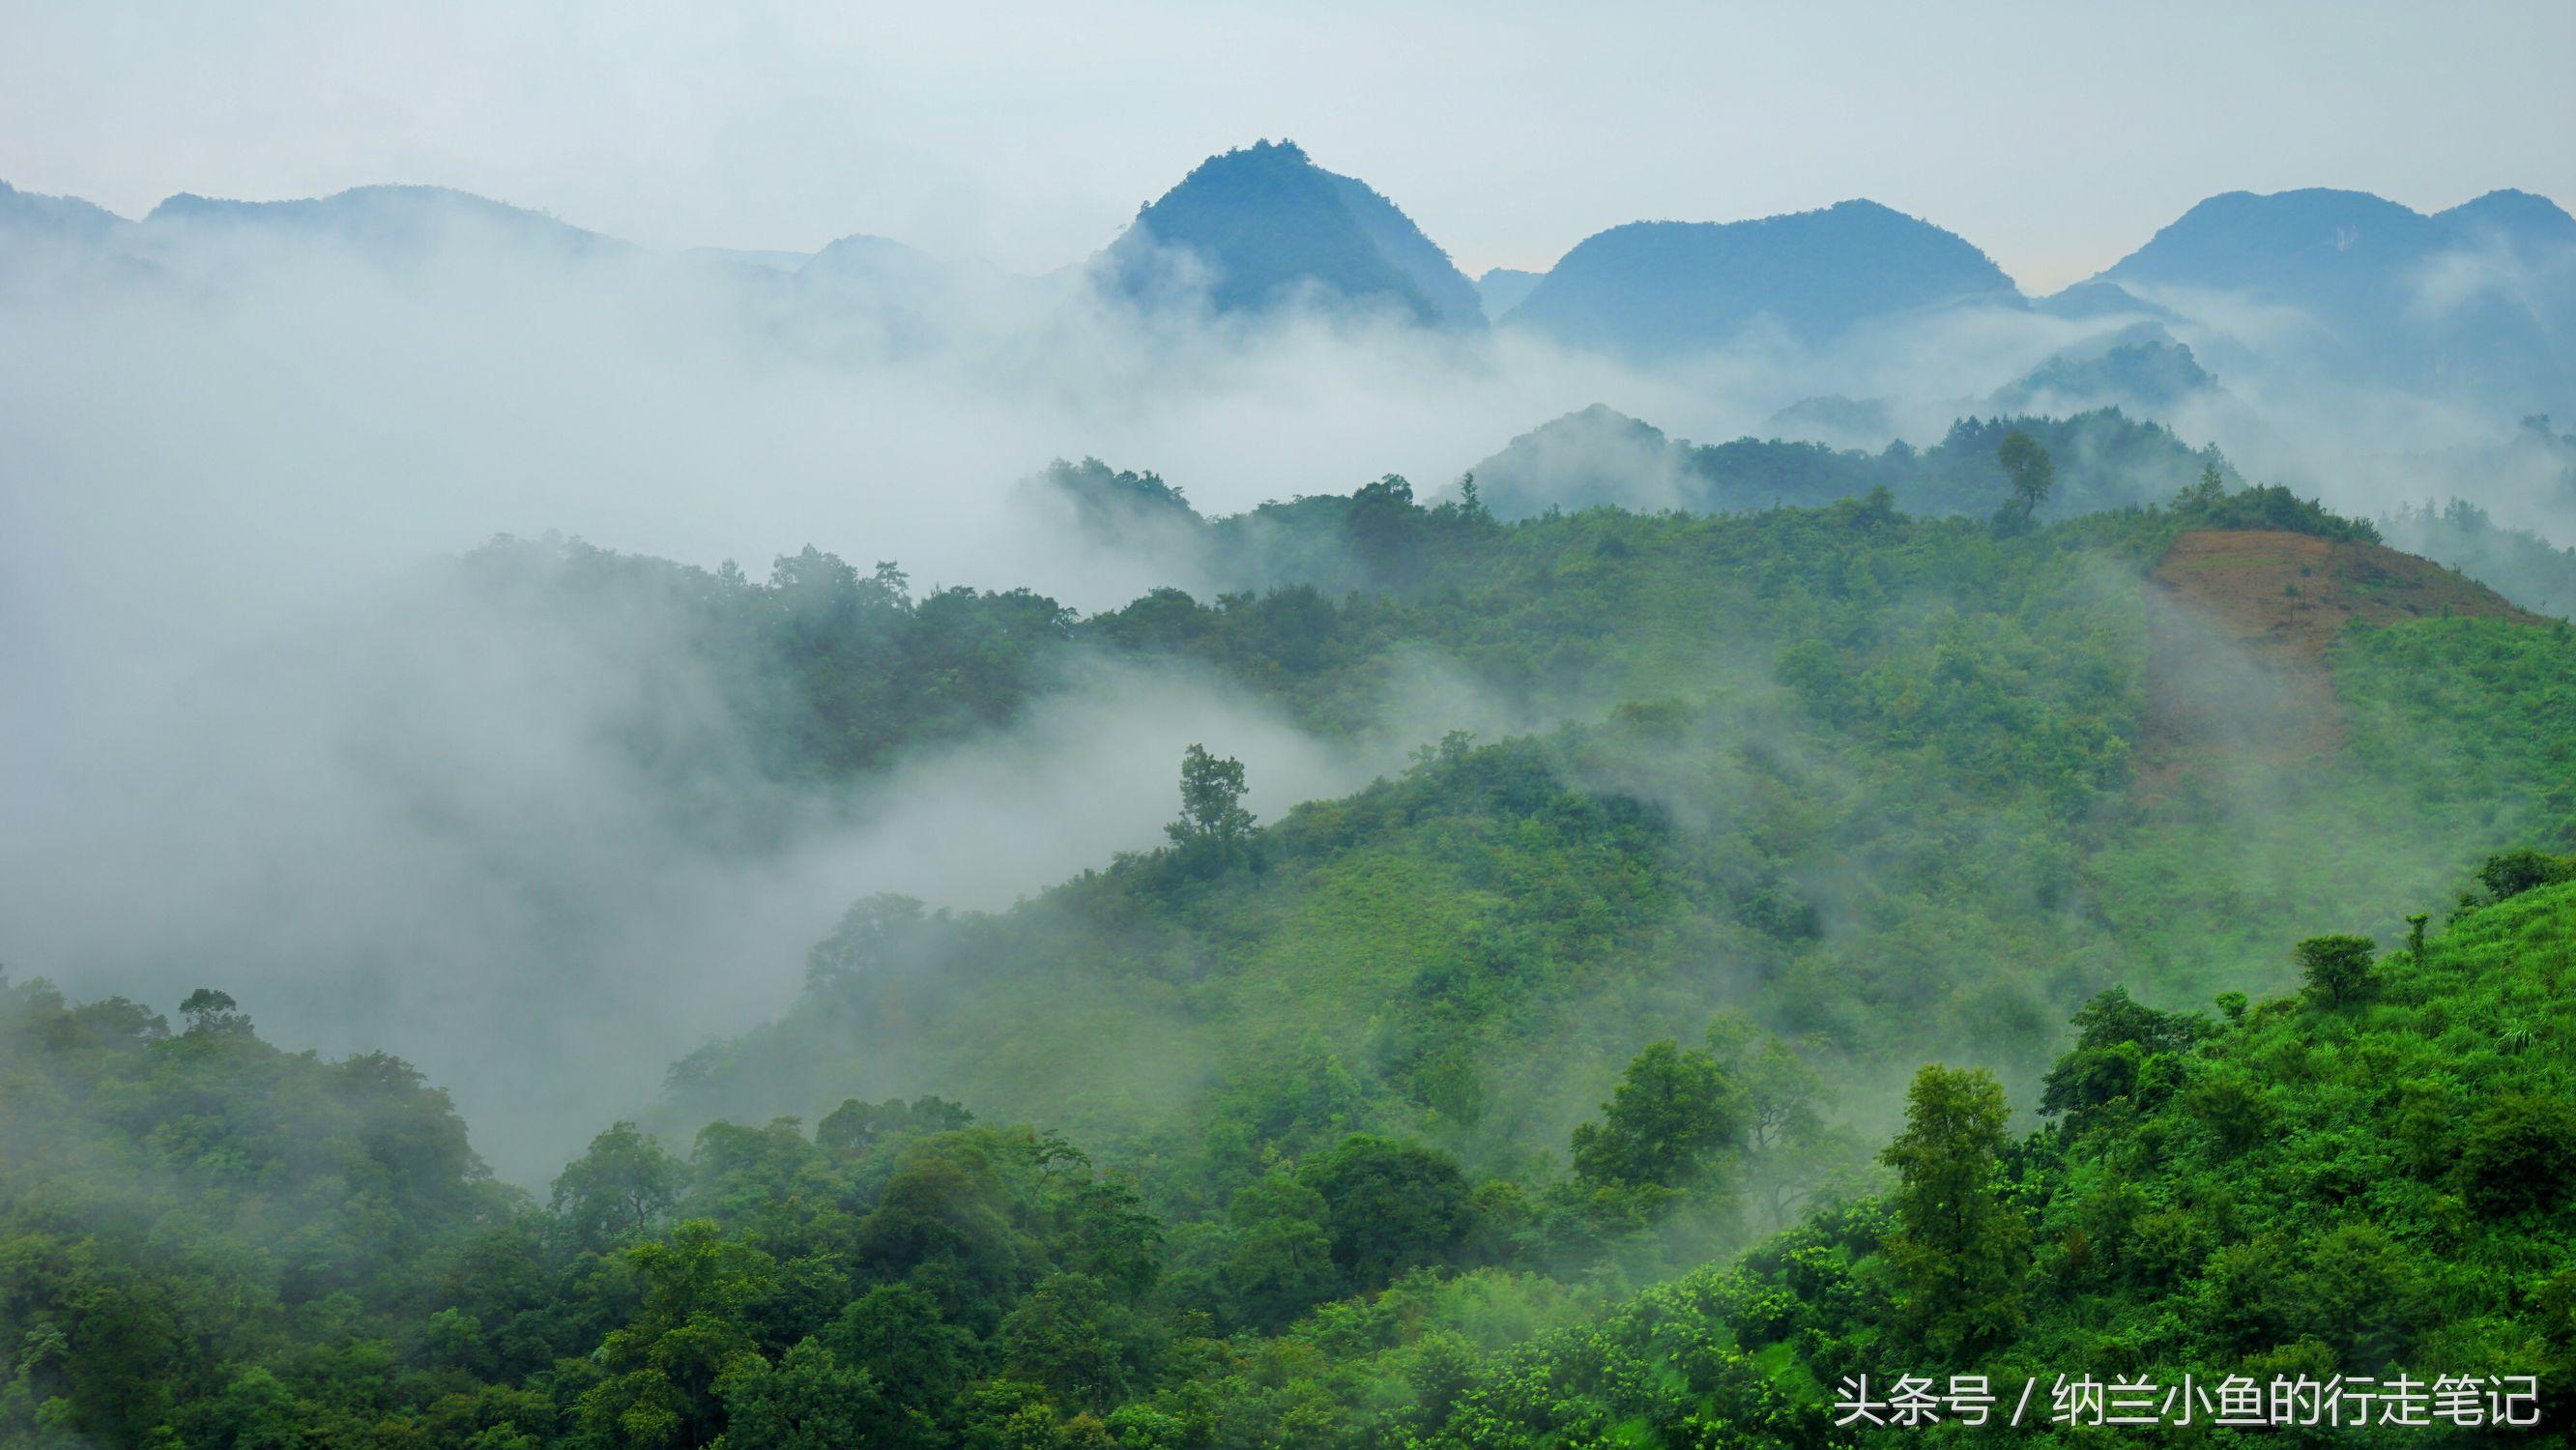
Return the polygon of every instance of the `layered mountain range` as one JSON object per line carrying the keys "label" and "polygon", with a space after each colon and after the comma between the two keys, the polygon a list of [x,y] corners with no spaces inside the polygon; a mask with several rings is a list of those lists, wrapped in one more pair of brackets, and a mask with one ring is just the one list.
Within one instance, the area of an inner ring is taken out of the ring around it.
{"label": "layered mountain range", "polygon": [[[1496,268],[1473,281],[1394,202],[1357,179],[1322,169],[1294,142],[1265,142],[1210,157],[1154,202],[1093,258],[1058,277],[1137,311],[1255,319],[1289,310],[1366,318],[1470,335],[1499,327],[1648,366],[1724,349],[1864,349],[1885,332],[1927,320],[2005,314],[2118,330],[2129,353],[2075,359],[2077,373],[2033,380],[2044,388],[2153,409],[2257,358],[2338,383],[2402,388],[2528,412],[2576,409],[2576,219],[2543,196],[2500,190],[2430,216],[2365,193],[2321,189],[2210,197],[2093,279],[2032,300],[1976,245],[1933,224],[1861,198],[1798,214],[1729,222],[1635,221],[1586,237],[1545,273]],[[0,184],[0,278],[41,254],[155,267],[205,249],[332,241],[394,266],[462,236],[572,261],[641,251],[532,211],[437,187],[367,186],[308,201],[245,202],[176,195],[136,222],[74,198],[33,195]],[[937,333],[937,303],[973,271],[884,239],[859,235],[815,253],[695,251],[686,260],[790,285],[790,296],[900,309],[923,334]]]}

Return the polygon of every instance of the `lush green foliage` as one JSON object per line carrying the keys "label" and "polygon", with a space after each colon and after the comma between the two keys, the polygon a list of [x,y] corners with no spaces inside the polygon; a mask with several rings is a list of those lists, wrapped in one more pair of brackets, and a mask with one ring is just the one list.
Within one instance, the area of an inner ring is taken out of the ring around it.
{"label": "lush green foliage", "polygon": [[[755,582],[562,544],[496,544],[464,566],[495,606],[678,643],[638,667],[703,672],[771,781],[863,779],[916,746],[1022,717],[1089,652],[1216,671],[1337,742],[1382,738],[1423,675],[1445,674],[1527,729],[1487,742],[1454,730],[1366,789],[1255,821],[1229,741],[1208,739],[1181,760],[1171,838],[994,914],[867,899],[811,954],[803,997],[777,1021],[677,1063],[664,1102],[601,1133],[539,1201],[489,1180],[443,1097],[394,1060],[281,1053],[218,991],[181,1003],[182,1030],[125,1001],[74,1006],[40,983],[0,991],[0,1443],[45,1446],[1069,1446],[1838,1444],[1828,1405],[1840,1377],[1936,1371],[2534,1371],[2564,1399],[2576,1298],[2566,1275],[2576,1094],[2564,1064],[2576,768],[2576,641],[2563,626],[2444,618],[2346,634],[2318,663],[2332,744],[2294,762],[2162,725],[2144,572],[2184,527],[2370,534],[2280,490],[2229,490],[2215,463],[2172,504],[2048,522],[2042,435],[2014,451],[2031,509],[1999,529],[2001,440],[1978,426],[1987,493],[1956,516],[1908,518],[1888,492],[1716,517],[1593,509],[1503,524],[1474,495],[1426,508],[1401,478],[1211,521],[1155,477],[1067,464],[1053,482],[1099,539],[1153,538],[1238,588],[1204,601],[1170,588],[1085,620],[1031,593],[933,592],[808,549]],[[616,738],[682,782],[714,748],[643,719]],[[2447,930],[2400,911],[2463,890]]]}
{"label": "lush green foliage", "polygon": [[[498,1291],[479,1271],[493,1262],[484,1237],[515,1220],[518,1195],[490,1181],[445,1097],[398,1060],[372,1055],[330,1063],[268,1047],[220,992],[192,995],[183,1031],[134,1003],[114,999],[75,1007],[39,983],[0,986],[0,1333],[10,1375],[0,1393],[0,1440],[12,1444],[229,1444],[265,1425],[352,1423],[373,1417],[382,1378],[398,1373],[398,1341],[419,1348],[439,1311]],[[325,1387],[317,1401],[296,1408],[285,1378]]]}
{"label": "lush green foliage", "polygon": [[1744,1254],[1612,1303],[1570,1281],[1567,1252],[1630,1242],[1758,1153],[1767,1073],[1739,1030],[1721,1027],[1707,1051],[1652,1044],[1574,1141],[1574,1176],[1471,1185],[1451,1158],[1415,1142],[1356,1134],[1246,1182],[1222,1217],[1167,1225],[1058,1137],[983,1127],[938,1099],[844,1104],[817,1127],[710,1125],[684,1163],[620,1124],[566,1171],[545,1211],[487,1182],[441,1097],[381,1057],[328,1063],[267,1048],[216,994],[200,994],[181,1034],[126,1002],[74,1007],[40,984],[6,989],[8,1216],[0,1243],[0,1326],[14,1347],[0,1425],[9,1444],[591,1446],[1840,1445],[1831,1388],[1849,1377],[1976,1369],[2007,1385],[2073,1368],[2173,1381],[2184,1373],[2537,1374],[2552,1422],[2576,1407],[2576,1078],[2563,1047],[2576,1030],[2576,888],[2561,857],[2499,864],[2512,894],[2462,911],[2422,947],[2361,966],[2366,991],[2220,1002],[2220,1017],[2158,1012],[2111,991],[2077,1015],[2078,1043],[2049,1074],[2045,1125],[2016,1140],[2001,1086],[1985,1072],[1928,1066],[1914,1078],[1884,1197],[1840,1200]]}
{"label": "lush green foliage", "polygon": [[[2004,1385],[2091,1371],[2173,1383],[2200,1374],[2538,1375],[2544,1425],[2563,1435],[2576,1362],[2576,1081],[2565,1046],[2576,1031],[2576,888],[2554,885],[2465,913],[2421,952],[2384,958],[2365,1003],[2225,998],[2221,1020],[2160,1014],[2112,997],[2088,1014],[2078,1053],[2122,1057],[2130,1071],[2070,1074],[2050,1124],[2007,1144],[1992,1083],[1932,1067],[1918,1079],[1906,1129],[1889,1152],[1901,1181],[1884,1201],[1859,1200],[1813,1218],[1731,1263],[1650,1291],[1617,1311],[1479,1362],[1433,1444],[1838,1444],[1826,1412],[1841,1378],[1977,1369]],[[2367,1443],[2486,1443],[2477,1431],[2331,1431]],[[2039,1443],[2102,1444],[2084,1432],[2046,1426],[2016,1433]]]}
{"label": "lush green foliage", "polygon": [[[1643,1055],[1609,1110],[1609,1128],[1634,1150],[1599,1179],[1471,1184],[1452,1157],[1414,1141],[1355,1134],[1246,1180],[1220,1216],[1166,1229],[1128,1187],[1052,1135],[984,1127],[940,1099],[842,1104],[807,1135],[795,1120],[707,1126],[683,1160],[626,1124],[612,1126],[558,1178],[548,1208],[490,1182],[441,1095],[381,1056],[329,1063],[266,1046],[218,992],[192,997],[185,1032],[119,1000],[75,1008],[42,983],[5,988],[7,1204],[0,1240],[0,1332],[13,1350],[0,1391],[0,1439],[11,1444],[265,1445],[692,1446],[1158,1443],[1265,1435],[1242,1424],[1281,1413],[1233,1385],[1271,1332],[1330,1300],[1391,1290],[1464,1314],[1477,1294],[1502,1295],[1499,1324],[1516,1334],[1567,1293],[1517,1270],[1477,1270],[1478,1290],[1452,1288],[1440,1274],[1600,1254],[1639,1240],[1689,1204],[1682,1185],[1746,1156],[1729,1064],[1693,1051],[1687,1140],[1658,1153],[1638,1096],[1676,1058],[1668,1043]],[[1364,1330],[1379,1338],[1419,1324],[1408,1315]]]}
{"label": "lush green foliage", "polygon": [[[1525,714],[1597,720],[1488,746],[1457,737],[1350,800],[1311,803],[1212,852],[1191,808],[1174,851],[1128,859],[999,916],[943,916],[897,902],[867,903],[819,954],[806,1001],[779,1023],[682,1063],[664,1124],[821,1111],[842,1097],[935,1091],[1009,1117],[1046,1117],[1114,1159],[1162,1164],[1151,1191],[1166,1208],[1210,1212],[1268,1152],[1300,1153],[1350,1130],[1425,1137],[1480,1172],[1513,1173],[1563,1143],[1643,1037],[1696,1035],[1713,1012],[1736,1007],[1843,1073],[1892,1094],[1915,1060],[1963,1041],[2020,1091],[2034,1090],[2058,1021],[2114,981],[2158,1002],[2289,981],[2273,924],[2339,914],[2394,934],[2398,905],[2435,894],[2495,839],[2558,839],[2571,730],[2555,703],[2568,645],[2542,630],[2426,621],[2354,640],[2348,651],[2407,651],[2406,663],[2346,670],[2350,753],[2268,773],[2261,794],[2230,789],[2225,744],[2167,743],[2204,752],[2212,767],[2156,794],[2134,788],[2153,690],[2137,571],[2162,538],[2209,507],[2099,516],[2006,538],[1971,520],[1907,520],[1880,498],[1714,519],[1591,512],[1511,526],[1387,498],[1393,527],[1412,531],[1406,583],[1334,598],[1304,585],[1201,602],[1168,590],[1076,626],[1076,638],[1139,657],[1196,659],[1275,695],[1319,730],[1364,733],[1426,659],[1463,672]],[[2442,648],[2406,644],[2466,628],[2516,653],[2421,700]],[[2419,821],[2402,836],[2344,830],[2354,812]],[[2439,714],[2490,759],[2466,780]]]}
{"label": "lush green foliage", "polygon": [[462,560],[463,582],[497,617],[566,622],[600,651],[636,649],[637,621],[647,622],[644,658],[618,661],[655,677],[647,701],[672,697],[668,716],[641,710],[608,743],[624,745],[675,778],[706,767],[705,751],[690,740],[669,738],[669,721],[699,718],[685,707],[694,669],[712,681],[738,737],[751,743],[759,770],[784,779],[839,778],[888,765],[905,747],[1013,720],[1034,692],[1053,682],[1074,623],[1071,611],[1026,589],[997,593],[955,587],[915,599],[900,568],[881,561],[869,574],[812,547],[776,560],[767,583],[754,582],[730,564],[715,571],[613,553],[577,541],[502,538]]}

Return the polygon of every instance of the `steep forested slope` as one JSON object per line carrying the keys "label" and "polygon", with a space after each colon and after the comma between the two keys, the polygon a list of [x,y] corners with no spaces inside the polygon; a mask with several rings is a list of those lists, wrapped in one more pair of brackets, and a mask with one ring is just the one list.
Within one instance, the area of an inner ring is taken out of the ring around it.
{"label": "steep forested slope", "polygon": [[[2268,923],[2353,911],[2379,932],[2490,844],[2561,825],[2563,792],[2547,756],[2510,756],[2463,788],[2448,737],[2388,696],[2405,672],[2286,672],[2204,623],[2161,671],[2153,649],[2171,609],[2142,576],[2191,513],[2104,518],[2021,538],[1860,502],[1721,519],[1591,513],[1508,528],[1469,524],[1445,548],[1416,550],[1403,588],[1333,601],[1304,590],[1205,605],[1168,593],[1081,626],[1124,649],[1201,659],[1277,693],[1310,721],[1361,729],[1406,671],[1432,658],[1569,725],[1489,746],[1458,737],[1347,802],[1314,803],[1210,856],[1129,858],[1002,916],[932,915],[905,901],[870,902],[817,955],[807,999],[782,1022],[682,1064],[670,1118],[814,1111],[847,1094],[935,1091],[1016,1115],[1045,1111],[1092,1142],[1171,1166],[1164,1190],[1189,1203],[1270,1147],[1292,1152],[1350,1125],[1417,1134],[1498,1170],[1557,1140],[1636,1042],[1736,1007],[1868,1082],[1949,1043],[2030,1085],[2064,1013],[2113,980],[2165,1001],[2276,975]],[[2510,667],[2458,684],[2449,704],[2498,740],[2562,737],[2551,678],[2571,665],[2564,631],[2510,623],[2531,637]],[[2299,730],[2297,691],[2343,688],[2353,719],[2334,750],[2283,755],[2273,732]],[[2194,506],[2296,524],[2298,512],[2252,491]],[[2341,822],[2402,815],[2422,828],[2400,839],[2352,834]],[[2427,619],[2351,644],[2366,660],[2441,622]],[[2142,782],[2135,764],[2148,751],[2192,773]],[[2188,694],[2209,708],[2177,716],[2165,703]]]}

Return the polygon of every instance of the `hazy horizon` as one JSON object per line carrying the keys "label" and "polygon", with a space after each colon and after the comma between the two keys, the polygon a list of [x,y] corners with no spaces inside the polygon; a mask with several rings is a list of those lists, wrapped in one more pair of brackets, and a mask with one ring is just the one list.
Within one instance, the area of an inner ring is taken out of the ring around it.
{"label": "hazy horizon", "polygon": [[1392,198],[1472,276],[1499,265],[1542,271],[1583,237],[1632,219],[1742,220],[1868,197],[1967,237],[2033,295],[2094,275],[2208,195],[2328,187],[2370,192],[2428,213],[2502,187],[2576,198],[2576,95],[2554,72],[2576,42],[2576,9],[2503,3],[2439,17],[2389,5],[2319,30],[2314,7],[2166,6],[2153,15],[2024,10],[1979,24],[1864,5],[1706,13],[1636,5],[1572,16],[1427,5],[1394,18],[1345,6],[1272,16],[1131,3],[1026,18],[989,4],[924,15],[842,17],[796,4],[632,21],[604,10],[534,20],[503,7],[160,15],[17,0],[0,9],[23,42],[0,60],[0,180],[138,216],[174,192],[274,201],[381,183],[453,186],[652,247],[804,251],[861,232],[1019,272],[1044,272],[1088,256],[1204,156],[1265,138],[1295,138],[1326,168],[1358,177]]}

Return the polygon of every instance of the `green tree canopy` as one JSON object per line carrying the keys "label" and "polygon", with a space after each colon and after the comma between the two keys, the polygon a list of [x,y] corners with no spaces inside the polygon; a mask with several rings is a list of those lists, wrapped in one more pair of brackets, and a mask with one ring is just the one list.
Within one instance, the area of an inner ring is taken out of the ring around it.
{"label": "green tree canopy", "polygon": [[1715,1167],[1720,1151],[1738,1142],[1746,1129],[1747,1113],[1743,1096],[1714,1057],[1667,1040],[1650,1044],[1631,1061],[1602,1111],[1601,1121],[1578,1126],[1572,1138],[1573,1167],[1580,1178],[1604,1185],[1679,1188],[1700,1184]]}
{"label": "green tree canopy", "polygon": [[2375,944],[2367,937],[2340,934],[2309,937],[2296,944],[2295,956],[2308,992],[2329,1007],[2339,1007],[2357,1000],[2369,991]]}
{"label": "green tree canopy", "polygon": [[1192,744],[1185,752],[1180,775],[1181,817],[1167,827],[1167,833],[1176,844],[1187,846],[1204,842],[1228,849],[1239,844],[1255,825],[1254,816],[1240,804],[1247,790],[1245,769],[1239,759],[1214,757],[1202,744]]}
{"label": "green tree canopy", "polygon": [[2027,527],[2053,490],[2055,466],[2046,448],[2025,431],[2017,429],[2007,434],[1998,445],[1997,456],[2005,472],[2010,490],[1999,517],[2014,528]]}
{"label": "green tree canopy", "polygon": [[2008,1336],[2023,1321],[2022,1280],[2028,1262],[2028,1229],[2003,1193],[1999,1169],[2010,1111],[2002,1085],[1985,1069],[1957,1070],[1929,1064],[1916,1075],[1908,1095],[1906,1127],[1881,1156],[1900,1178],[1890,1200],[1900,1228],[1886,1240],[1886,1250],[1905,1286],[1907,1318],[1925,1345],[1954,1360]]}

